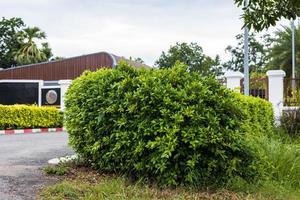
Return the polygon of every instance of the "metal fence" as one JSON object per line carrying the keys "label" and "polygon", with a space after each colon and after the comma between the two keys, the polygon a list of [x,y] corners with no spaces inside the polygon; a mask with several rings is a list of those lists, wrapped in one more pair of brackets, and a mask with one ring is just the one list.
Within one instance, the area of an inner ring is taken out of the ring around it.
{"label": "metal fence", "polygon": [[[268,100],[268,79],[267,77],[263,77],[261,78],[251,78],[250,81],[250,86],[249,93],[251,96],[258,97],[263,99]],[[244,93],[244,79],[241,79],[240,86],[241,86],[240,89],[241,93]]]}
{"label": "metal fence", "polygon": [[300,78],[293,78],[295,79],[289,78],[285,78],[284,81],[284,106],[300,106]]}

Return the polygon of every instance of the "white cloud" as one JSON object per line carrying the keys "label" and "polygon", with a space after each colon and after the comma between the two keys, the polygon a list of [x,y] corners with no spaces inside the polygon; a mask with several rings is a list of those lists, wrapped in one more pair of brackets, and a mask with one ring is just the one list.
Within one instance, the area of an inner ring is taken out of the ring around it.
{"label": "white cloud", "polygon": [[211,56],[218,54],[224,57],[224,50],[227,45],[235,43],[235,35],[241,32],[242,23],[240,19],[240,10],[233,5],[233,0],[187,0],[183,1],[177,0],[170,1],[164,0],[92,0],[87,0],[83,1],[77,0],[12,0],[8,1],[4,0],[0,0],[1,15],[5,17],[22,17],[27,25],[34,26],[38,26],[47,33],[48,39],[55,55],[67,57],[96,52],[101,51],[107,51],[117,55],[129,57],[130,56],[144,58],[148,64],[153,64],[163,50],[165,51],[176,42],[196,42],[204,48],[204,52]]}

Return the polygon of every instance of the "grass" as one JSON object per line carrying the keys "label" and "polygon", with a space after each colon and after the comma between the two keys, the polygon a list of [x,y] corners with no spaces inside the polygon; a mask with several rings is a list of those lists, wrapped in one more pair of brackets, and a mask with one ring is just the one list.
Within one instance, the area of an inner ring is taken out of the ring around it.
{"label": "grass", "polygon": [[165,200],[187,200],[191,199],[212,200],[239,200],[244,199],[248,200],[261,199],[273,199],[271,198],[266,198],[259,194],[253,195],[249,195],[225,190],[215,191],[214,192],[207,190],[197,190],[194,188],[169,188],[161,189],[157,187],[148,185],[146,184],[129,182],[125,177],[121,176],[100,174],[88,168],[73,168],[69,174],[60,183],[46,188],[42,190],[37,199],[42,200],[60,200],[64,199],[71,200],[99,200],[103,199],[120,200],[154,200],[158,199]]}
{"label": "grass", "polygon": [[242,180],[233,180],[229,186],[232,190],[236,191],[247,192],[252,194],[259,193],[275,199],[300,200],[300,144],[299,139],[292,139],[284,135],[277,134],[277,136],[271,137],[261,137],[258,144],[257,153],[263,161],[262,177],[259,178],[256,182],[251,184],[247,183]]}

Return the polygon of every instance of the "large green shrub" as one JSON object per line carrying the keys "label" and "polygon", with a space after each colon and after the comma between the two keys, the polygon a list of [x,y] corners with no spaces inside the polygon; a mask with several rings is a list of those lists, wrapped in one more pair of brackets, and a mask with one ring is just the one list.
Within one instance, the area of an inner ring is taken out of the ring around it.
{"label": "large green shrub", "polygon": [[0,105],[0,129],[4,129],[27,128],[43,128],[62,127],[63,121],[63,115],[58,109],[49,107],[28,106],[26,105],[14,105],[10,106]]}
{"label": "large green shrub", "polygon": [[[254,116],[267,117],[263,112],[256,113],[252,115],[250,110],[258,111],[252,107],[257,100],[251,99],[251,103],[241,106],[243,99],[219,84],[212,78],[203,78],[196,73],[190,73],[180,64],[171,69],[151,70],[142,69],[138,70],[130,67],[123,63],[116,69],[101,69],[96,72],[87,72],[73,82],[66,95],[66,126],[70,136],[70,143],[77,152],[90,160],[91,164],[102,170],[125,172],[137,178],[144,178],[156,181],[161,184],[172,185],[184,183],[205,185],[219,183],[225,183],[227,179],[233,176],[238,176],[248,180],[258,173],[255,165],[256,161],[256,156],[245,140],[247,133],[251,130],[251,126],[255,126],[257,130],[263,130],[262,121],[249,119]],[[254,122],[245,127],[244,122]],[[260,99],[258,103],[265,104]]]}

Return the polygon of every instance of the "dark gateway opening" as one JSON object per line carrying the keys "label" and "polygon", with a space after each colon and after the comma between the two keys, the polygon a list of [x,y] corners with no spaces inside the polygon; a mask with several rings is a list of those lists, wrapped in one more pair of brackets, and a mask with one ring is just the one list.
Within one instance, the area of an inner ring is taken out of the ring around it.
{"label": "dark gateway opening", "polygon": [[24,83],[18,82],[20,83],[11,82],[13,83],[3,82],[5,83],[0,83],[0,104],[6,105],[21,104],[38,104],[39,92],[39,84],[37,83]]}

